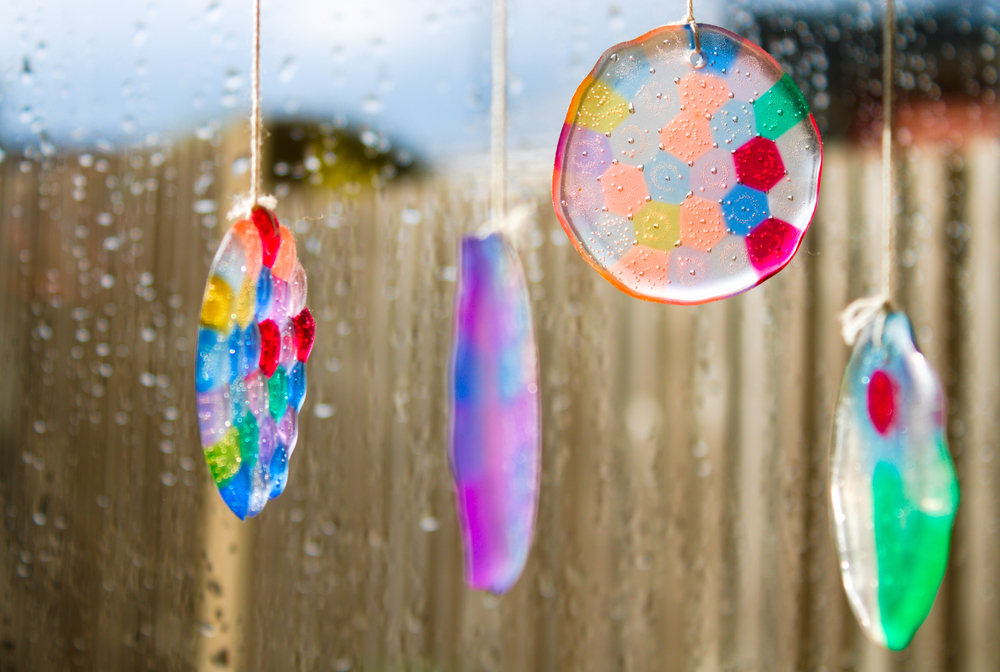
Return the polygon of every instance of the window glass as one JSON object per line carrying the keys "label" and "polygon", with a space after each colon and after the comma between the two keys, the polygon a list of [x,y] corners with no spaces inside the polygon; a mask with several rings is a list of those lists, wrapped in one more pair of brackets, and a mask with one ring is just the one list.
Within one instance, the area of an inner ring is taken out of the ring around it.
{"label": "window glass", "polygon": [[879,270],[882,5],[865,2],[696,2],[695,15],[760,43],[805,92],[824,138],[824,172],[817,215],[799,253],[783,273],[740,297],[693,308],[650,304],[621,295],[579,258],[552,212],[550,188],[555,145],[574,91],[606,49],[684,16],[685,5],[619,0],[509,0],[509,198],[534,212],[519,251],[530,288],[540,355],[544,431],[542,488],[534,546],[520,583],[503,598],[466,590],[447,459],[447,373],[458,237],[484,223],[489,211],[490,2],[475,0],[262,3],[261,85],[266,128],[265,190],[278,196],[277,216],[295,232],[318,329],[287,491],[256,518],[242,524],[223,506],[202,459],[193,384],[200,297],[234,197],[249,185],[250,3],[231,0],[95,3],[6,1],[0,40],[0,367],[0,670],[539,670],[975,670],[1000,668],[1000,557],[996,446],[1000,408],[1000,256],[1000,118],[997,97],[1000,3],[965,0],[899,2],[896,43],[898,298],[948,393],[948,438],[963,490],[948,571],[934,609],[909,650],[891,655],[865,640],[845,600],[830,531],[827,483],[831,415],[847,355],[836,316],[851,300],[876,290]]}

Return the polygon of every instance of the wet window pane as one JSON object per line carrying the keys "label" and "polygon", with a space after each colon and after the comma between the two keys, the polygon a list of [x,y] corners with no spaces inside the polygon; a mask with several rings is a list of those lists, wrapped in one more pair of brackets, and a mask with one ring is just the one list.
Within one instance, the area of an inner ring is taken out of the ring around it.
{"label": "wet window pane", "polygon": [[446,454],[448,361],[458,236],[482,224],[489,212],[490,3],[480,0],[392,0],[364,3],[263,3],[262,87],[266,126],[265,189],[279,198],[278,217],[295,232],[318,330],[288,489],[257,518],[242,524],[224,506],[203,463],[192,383],[200,301],[211,258],[227,228],[231,199],[249,185],[250,4],[231,0],[94,4],[10,0],[0,34],[0,365],[0,670],[595,670],[979,670],[1000,668],[1000,565],[997,440],[1000,435],[1000,196],[1000,108],[997,97],[1000,3],[965,0],[898,3],[896,54],[899,303],[908,311],[921,346],[947,387],[948,438],[963,490],[949,567],[934,609],[909,650],[893,655],[864,640],[844,597],[829,526],[827,472],[831,414],[847,354],[836,316],[849,301],[877,289],[879,270],[882,5],[865,2],[696,2],[696,16],[752,39],[773,54],[806,94],[824,138],[824,170],[818,212],[801,250],[784,272],[743,296],[698,307],[658,306],[621,295],[580,260],[552,212],[550,191],[554,149],[573,93],[606,48],[684,16],[683,3],[509,0],[509,200],[535,209],[520,254],[530,286],[541,364],[544,435],[542,487],[534,548],[519,584],[502,598],[466,590]]}

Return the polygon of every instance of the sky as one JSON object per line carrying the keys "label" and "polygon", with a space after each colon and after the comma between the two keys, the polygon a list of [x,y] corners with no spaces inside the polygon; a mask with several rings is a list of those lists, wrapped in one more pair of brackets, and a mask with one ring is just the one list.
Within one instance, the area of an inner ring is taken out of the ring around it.
{"label": "sky", "polygon": [[[124,0],[113,3],[83,3],[64,0],[0,0],[7,21],[0,24],[0,145],[89,145],[168,141],[195,132],[236,123],[249,114],[249,80],[252,6],[250,0]],[[354,126],[370,128],[421,155],[431,159],[487,151],[489,138],[490,54],[490,0],[371,0],[367,1],[262,0],[261,69],[263,108],[267,117],[313,117],[319,120],[340,119]],[[684,3],[582,0],[509,0],[509,144],[513,150],[554,146],[572,93],[606,48],[683,17]],[[720,0],[702,0],[695,5],[699,20],[727,25]]]}

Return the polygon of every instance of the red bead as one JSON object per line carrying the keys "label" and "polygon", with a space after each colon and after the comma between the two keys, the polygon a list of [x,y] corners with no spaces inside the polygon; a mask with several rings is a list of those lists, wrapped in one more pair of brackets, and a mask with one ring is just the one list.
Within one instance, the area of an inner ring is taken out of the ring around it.
{"label": "red bead", "polygon": [[306,362],[311,353],[314,342],[315,334],[315,321],[308,308],[304,308],[299,314],[292,318],[295,329],[295,337],[298,356],[299,361]]}
{"label": "red bead", "polygon": [[280,227],[276,217],[267,209],[260,207],[252,209],[251,218],[261,236],[263,265],[269,268],[273,267],[281,242]]}
{"label": "red bead", "polygon": [[774,142],[766,138],[760,137],[755,137],[734,152],[733,156],[737,175],[740,182],[748,186],[765,192],[772,188],[786,173],[781,156]]}
{"label": "red bead", "polygon": [[883,370],[876,370],[872,376],[868,388],[868,410],[870,418],[874,426],[879,433],[885,435],[892,424],[896,410],[895,391],[895,386],[891,378]]}
{"label": "red bead", "polygon": [[266,377],[270,378],[277,369],[281,346],[281,336],[278,328],[276,324],[273,320],[268,319],[259,324],[261,343],[260,368]]}
{"label": "red bead", "polygon": [[787,223],[772,217],[765,220],[746,236],[746,242],[749,258],[754,268],[764,273],[766,277],[770,277],[784,266],[797,249],[802,233]]}

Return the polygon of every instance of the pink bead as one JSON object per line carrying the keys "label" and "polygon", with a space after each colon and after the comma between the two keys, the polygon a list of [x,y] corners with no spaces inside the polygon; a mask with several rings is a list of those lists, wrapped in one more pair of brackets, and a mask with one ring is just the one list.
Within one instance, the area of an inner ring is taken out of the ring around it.
{"label": "pink bead", "polygon": [[281,352],[279,358],[279,364],[289,372],[297,360],[297,344],[295,324],[293,320],[289,320],[283,326],[281,332]]}
{"label": "pink bead", "polygon": [[306,306],[308,290],[307,277],[304,269],[296,259],[295,267],[293,271],[288,285],[290,293],[289,308],[289,315],[297,315]]}
{"label": "pink bead", "polygon": [[896,411],[895,388],[893,380],[883,370],[876,370],[871,377],[867,397],[869,416],[875,428],[880,434],[885,435],[892,424]]}
{"label": "pink bead", "polygon": [[785,168],[780,154],[774,142],[766,138],[756,137],[735,151],[733,156],[737,174],[741,183],[764,192],[771,189],[785,174]]}
{"label": "pink bead", "polygon": [[260,323],[261,343],[261,347],[260,368],[266,377],[270,378],[277,369],[281,343],[281,336],[277,326],[274,321],[270,319]]}
{"label": "pink bead", "polygon": [[268,388],[266,380],[263,375],[258,369],[246,377],[247,400],[252,414],[254,415],[259,425],[262,417],[271,418],[267,412],[268,404]]}
{"label": "pink bead", "polygon": [[281,242],[279,223],[273,213],[263,207],[255,207],[251,214],[251,218],[260,235],[262,247],[262,259],[263,265],[269,268],[273,266],[279,250]]}
{"label": "pink bead", "polygon": [[315,321],[308,308],[305,308],[293,318],[298,357],[300,361],[306,362],[310,356],[315,337]]}
{"label": "pink bead", "polygon": [[277,424],[277,435],[280,442],[285,448],[287,456],[291,457],[297,442],[297,413],[290,405]]}

